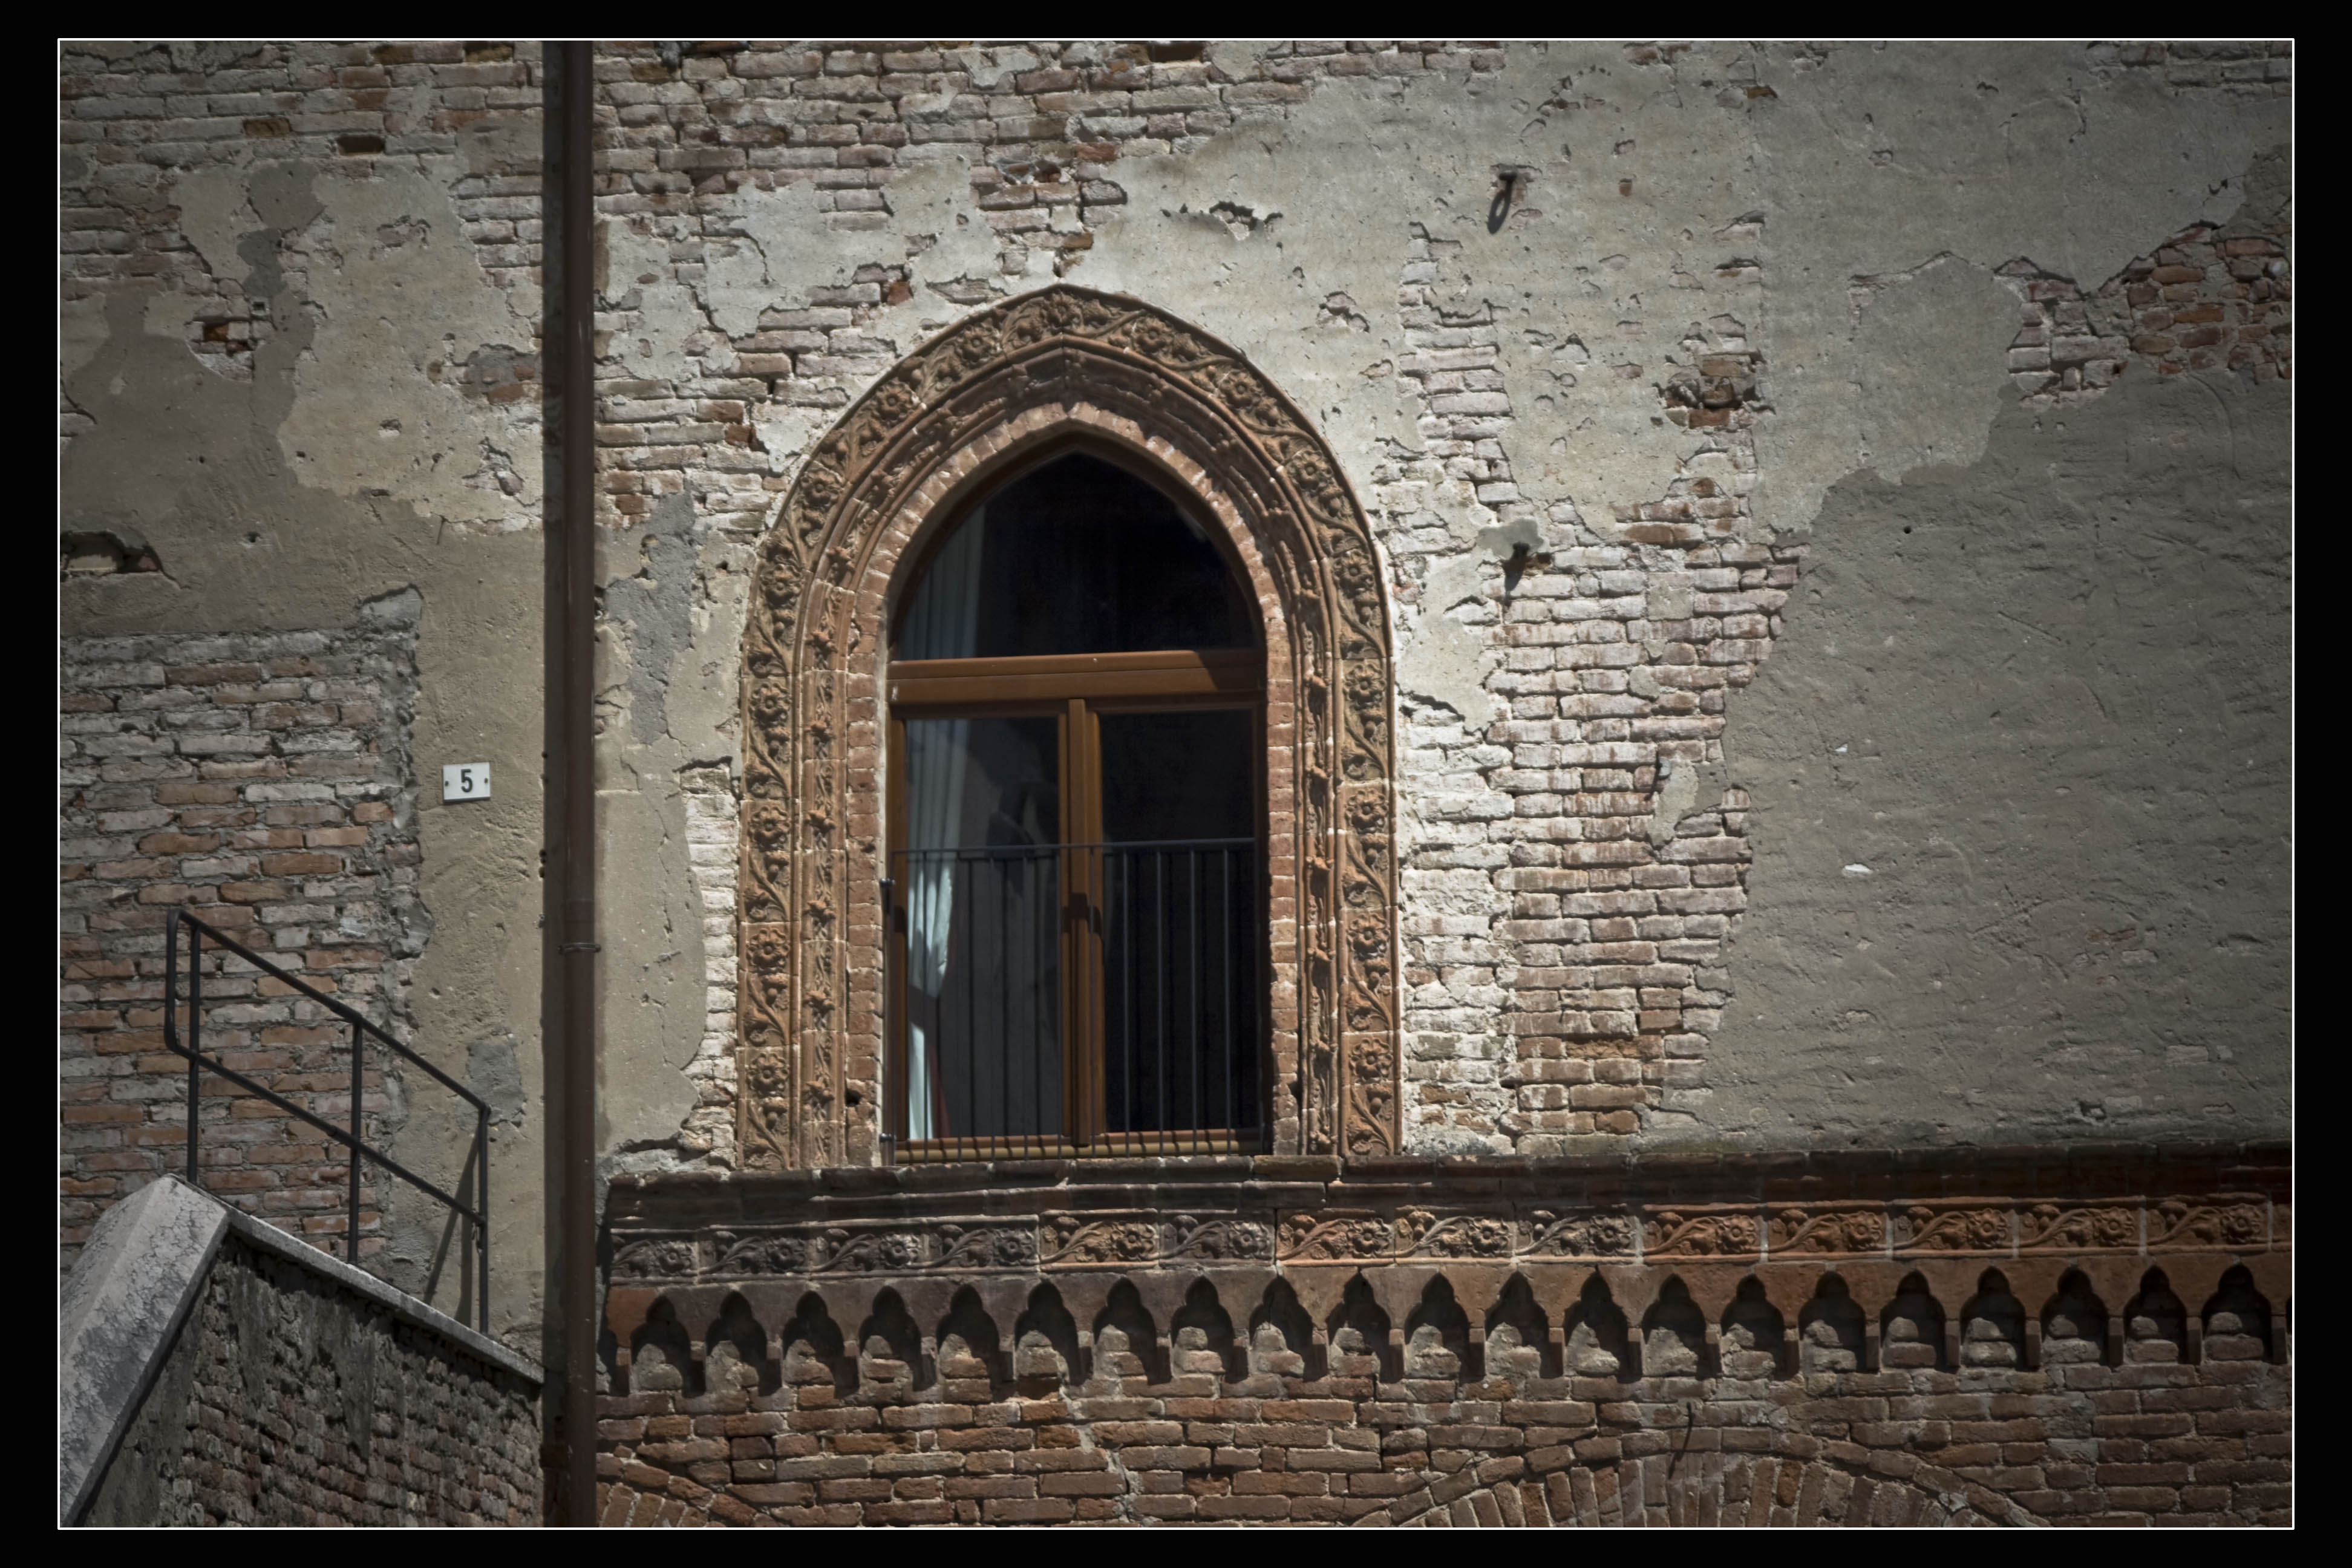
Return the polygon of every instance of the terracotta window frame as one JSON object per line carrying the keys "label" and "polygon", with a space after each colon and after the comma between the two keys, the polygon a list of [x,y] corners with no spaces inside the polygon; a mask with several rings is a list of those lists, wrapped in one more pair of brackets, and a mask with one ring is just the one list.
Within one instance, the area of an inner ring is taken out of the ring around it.
{"label": "terracotta window frame", "polygon": [[887,873],[888,626],[914,561],[937,522],[1041,454],[1083,441],[1148,474],[1220,537],[1263,628],[1267,1016],[1273,1061],[1266,1145],[1273,1152],[1381,1156],[1399,1150],[1392,685],[1383,568],[1365,518],[1326,446],[1297,409],[1234,350],[1140,302],[1061,286],[971,315],[901,362],[851,407],[797,476],[759,551],[743,660],[744,760],[736,1089],[739,1163],[752,1170],[873,1165],[884,1158],[885,921],[879,887]]}

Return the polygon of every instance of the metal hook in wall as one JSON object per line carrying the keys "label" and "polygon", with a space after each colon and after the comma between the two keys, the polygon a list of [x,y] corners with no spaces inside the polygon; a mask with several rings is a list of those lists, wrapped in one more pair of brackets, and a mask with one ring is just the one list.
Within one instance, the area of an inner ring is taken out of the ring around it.
{"label": "metal hook in wall", "polygon": [[1497,188],[1490,205],[1486,223],[1489,233],[1497,233],[1507,221],[1525,183],[1531,177],[1532,170],[1516,166],[1503,166],[1496,169]]}

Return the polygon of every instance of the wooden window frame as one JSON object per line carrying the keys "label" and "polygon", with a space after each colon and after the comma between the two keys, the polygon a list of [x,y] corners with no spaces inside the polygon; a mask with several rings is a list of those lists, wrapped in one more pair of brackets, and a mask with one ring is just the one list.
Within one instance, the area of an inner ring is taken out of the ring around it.
{"label": "wooden window frame", "polygon": [[[908,720],[1056,716],[1062,843],[1077,847],[1102,844],[1099,717],[1105,713],[1212,710],[1248,711],[1253,728],[1252,821],[1263,878],[1268,834],[1265,734],[1267,721],[1264,653],[1255,647],[960,659],[898,660],[887,666],[887,847],[883,867],[892,869],[908,833],[905,725]],[[1035,1158],[1257,1153],[1269,1148],[1273,1105],[1258,1106],[1258,1127],[1127,1132],[1107,1131],[1104,1056],[1107,1039],[1099,858],[1076,847],[1063,854],[1058,927],[1062,946],[1063,1134],[1055,1137],[908,1139],[907,884],[901,879],[884,878],[886,1031],[885,1121],[898,1161],[913,1163]],[[1268,1097],[1275,1075],[1265,998],[1256,1010],[1260,1099]],[[1260,957],[1252,985],[1262,991],[1266,982]]]}

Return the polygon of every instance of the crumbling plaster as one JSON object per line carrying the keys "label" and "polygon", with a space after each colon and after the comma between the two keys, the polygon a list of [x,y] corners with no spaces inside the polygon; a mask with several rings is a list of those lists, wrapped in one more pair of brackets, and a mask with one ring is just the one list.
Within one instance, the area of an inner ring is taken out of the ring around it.
{"label": "crumbling plaster", "polygon": [[[369,601],[406,589],[421,597],[414,747],[418,771],[423,900],[434,922],[409,1001],[417,1047],[462,1080],[476,1063],[498,1081],[541,1082],[541,562],[537,399],[488,402],[460,388],[466,360],[485,346],[530,351],[538,303],[494,288],[461,232],[448,194],[461,162],[427,158],[358,178],[293,163],[211,163],[184,171],[166,189],[193,254],[165,280],[85,295],[68,305],[64,396],[89,422],[63,450],[61,527],[140,537],[158,552],[161,573],[73,579],[61,587],[61,621],[72,635],[168,630],[282,630],[355,625]],[[541,1120],[533,1109],[494,1129],[494,1330],[535,1332],[540,1315]],[[273,329],[254,346],[251,374],[226,375],[190,353],[191,316],[223,299],[257,300]],[[454,1185],[472,1131],[412,1084],[399,1156]],[[412,1199],[392,1244],[404,1288],[428,1295],[443,1226],[437,1206]],[[491,801],[444,806],[437,795],[441,763],[490,762],[497,788]],[[488,473],[485,452],[503,455],[507,485]],[[520,145],[525,169],[535,168],[536,133]]]}
{"label": "crumbling plaster", "polygon": [[[1412,749],[1401,782],[1404,816],[1442,845],[1463,816],[1496,824],[1487,841],[1407,873],[1406,927],[1460,934],[1465,980],[1433,994],[1433,1026],[1485,1021],[1440,1048],[1486,1058],[1465,1076],[1489,1084],[1512,1050],[1495,1022],[1509,954],[1476,939],[1508,912],[1485,868],[1499,864],[1513,804],[1486,783],[1501,760],[1478,732],[1510,710],[1495,601],[1509,552],[1623,544],[1622,517],[1699,476],[1742,498],[1732,538],[1803,538],[1832,488],[1860,473],[1905,488],[1906,475],[1975,464],[2012,398],[2005,352],[2017,333],[2019,297],[1994,271],[2017,258],[2093,288],[2185,226],[2233,212],[2249,162],[2288,137],[2284,100],[2183,93],[2093,65],[2084,50],[2057,46],[1695,46],[1639,65],[1620,47],[1521,45],[1499,73],[1403,80],[1324,79],[1308,100],[1172,155],[1121,161],[1110,171],[1124,192],[1069,271],[1076,281],[1150,300],[1244,347],[1318,421],[1372,511],[1397,574],[1400,700],[1440,742]],[[1041,252],[1008,243],[993,269],[958,163],[913,145],[884,194],[892,212],[818,215],[810,186],[730,193],[735,232],[700,255],[635,222],[610,225],[612,305],[646,324],[615,335],[614,353],[635,373],[677,381],[673,354],[708,349],[865,268],[908,266],[913,293],[860,320],[869,354],[830,358],[748,414],[780,479],[879,369],[973,304],[1044,281]],[[1422,454],[1448,420],[1398,367],[1430,348],[1402,319],[1400,286],[1424,282],[1440,315],[1499,344],[1500,385],[1471,409],[1505,454],[1501,480],[1463,477]],[[1727,342],[1758,357],[1752,457],[1722,432],[1685,428],[1664,418],[1667,379]],[[1704,761],[1665,773],[1649,826],[1655,842],[1733,781],[1712,742]],[[1626,564],[1648,582],[1650,624],[1689,616],[1692,588],[1675,551],[1631,549]],[[679,763],[731,750],[731,690],[698,703],[699,727],[669,722]],[[1705,1092],[1675,1095],[1654,1136],[1716,1136]],[[1450,1124],[1408,1134],[1429,1150],[1509,1147]],[[725,658],[671,654],[670,697],[681,673],[731,684]],[[703,560],[740,573],[740,535],[704,532]],[[1981,1106],[1938,1122],[1969,1136],[2006,1121]],[[1941,1092],[1914,1070],[1889,1094],[1923,1108]],[[716,1117],[684,1144],[725,1154]],[[726,984],[712,962],[710,1017],[724,1016]],[[683,1050],[681,1026],[664,1022],[662,1058]],[[1774,1135],[1760,1113],[1741,1132]],[[1742,1070],[1774,1072],[1769,1051]]]}
{"label": "crumbling plaster", "polygon": [[[2235,210],[2238,179],[2254,154],[2286,138],[2284,103],[2199,104],[2126,80],[2095,82],[2063,49],[2034,47],[1839,47],[1818,52],[1702,44],[1654,66],[1632,65],[1617,47],[1520,45],[1504,72],[1448,85],[1332,81],[1285,121],[1237,129],[1195,153],[1118,171],[1129,199],[1079,269],[1087,284],[1147,297],[1242,344],[1314,414],[1368,494],[1384,448],[1418,448],[1423,409],[1395,393],[1393,360],[1407,348],[1391,310],[1405,239],[1418,230],[1446,247],[1436,290],[1449,318],[1495,314],[1504,354],[1511,480],[1520,500],[1558,521],[1565,506],[1606,539],[1609,509],[1654,500],[1720,443],[1662,418],[1661,384],[1725,317],[1761,352],[1773,417],[1759,428],[1758,531],[1805,530],[1831,483],[1865,467],[1894,479],[1916,465],[1972,461],[1995,414],[2017,310],[1991,269],[2020,256],[2091,286],[2187,223]],[[1470,544],[1478,510],[1440,495],[1425,515],[1394,518],[1396,530],[1440,524],[1455,545]],[[1499,232],[1488,232],[1501,170],[1526,172]]]}
{"label": "crumbling plaster", "polygon": [[[1408,1125],[1417,1149],[1505,1149],[1503,892],[1515,805],[1493,783],[1514,690],[1498,608],[1506,556],[1617,550],[1645,602],[1626,639],[1693,612],[1680,552],[1627,542],[1622,516],[1700,477],[1738,500],[1731,538],[1814,538],[1806,590],[1787,612],[1801,653],[1791,688],[1823,679],[1809,626],[1870,623],[1885,577],[1838,561],[1864,496],[1876,517],[1926,506],[1966,534],[1991,475],[2046,490],[2005,374],[2018,302],[1993,270],[2020,256],[2090,289],[2188,223],[2232,211],[2250,160],[2289,141],[2285,99],[2174,90],[2097,66],[2079,46],[1693,46],[1641,62],[1619,46],[1510,46],[1500,71],[1318,80],[1303,103],[1265,106],[1225,134],[1109,165],[1124,204],[1056,208],[1055,229],[1090,228],[1072,279],[1150,300],[1243,348],[1318,421],[1372,519],[1391,565],[1404,735],[1402,815],[1428,858],[1404,876],[1404,921],[1442,977],[1413,1003],[1465,1102],[1456,1121]],[[495,114],[467,127],[458,153],[329,171],[251,160],[184,171],[169,191],[202,273],[68,300],[62,327],[67,402],[94,423],[66,445],[66,525],[137,531],[165,570],[67,584],[65,619],[73,631],[346,625],[364,600],[408,585],[421,593],[419,763],[488,758],[500,770],[492,803],[446,808],[424,790],[425,897],[436,924],[417,977],[419,1037],[449,1063],[512,1028],[524,1084],[539,1085],[541,551],[536,398],[494,403],[467,389],[469,362],[535,346],[537,299],[497,289],[455,238],[448,191],[468,176],[536,170],[537,122]],[[614,203],[599,234],[603,416],[666,399],[745,397],[752,446],[688,461],[686,489],[604,535],[600,753],[606,1142],[620,1165],[730,1159],[734,769],[751,487],[775,493],[845,405],[897,357],[982,303],[1053,280],[1055,254],[992,227],[963,157],[918,141],[900,149],[878,207],[824,213],[812,183],[697,192],[702,228]],[[1842,895],[1876,897],[1903,879],[1820,881],[1819,848],[1845,829],[1774,795],[1776,697],[1734,689],[1725,746],[1664,778],[1648,827],[1655,841],[1742,783],[1756,795],[1754,904],[1718,977],[1734,1001],[1706,1061],[1714,1083],[1647,1128],[1657,1138],[1802,1139],[1804,1096],[1848,1098],[1809,1009],[1856,996],[1885,1072],[1834,1128],[1906,1119],[1962,1139],[2021,1125],[1991,1080],[1950,1097],[1886,1022],[1961,1058],[1963,1032],[1931,993],[1892,1006],[1893,980],[1853,981]],[[877,268],[904,268],[909,290],[860,317],[856,350],[807,355],[772,386],[732,367],[761,320]],[[2030,1092],[2103,1106],[2107,1126],[2186,1115],[2215,1042],[2137,1106],[2106,1104],[2097,1080],[2133,1057],[2085,1035]],[[1665,383],[1730,343],[1759,357],[1752,438],[1666,419]],[[268,301],[248,380],[207,369],[187,347],[190,315],[205,289]],[[2039,895],[1981,882],[1907,928],[1965,946],[1976,915],[2021,921]],[[1446,407],[1410,369],[1475,342],[1495,345],[1497,382]],[[1981,578],[1940,578],[1948,647],[2008,606]],[[2252,1126],[2281,1122],[2284,1084],[2259,1064],[2214,1099]],[[1918,731],[1907,813],[1932,809],[1957,763],[1946,736]],[[508,1199],[535,1182],[542,1151],[536,1108],[499,1134]],[[1034,55],[998,47],[955,51],[977,91],[1006,90]],[[513,1207],[495,1237],[501,1259],[536,1258],[540,1218]],[[500,1321],[533,1317],[536,1269],[502,1268]],[[1933,701],[1932,667],[1905,662],[1874,700]],[[1979,977],[1983,1012],[2042,1017],[1994,969]],[[1501,454],[1476,474],[1437,452],[1467,427]],[[2153,849],[2124,880],[2138,889],[2208,840]],[[1758,968],[1836,982],[1806,1000]],[[2266,796],[2221,814],[2228,824],[2271,822]],[[2262,935],[2263,958],[2230,972],[2273,977],[2278,942]],[[1408,321],[1408,290],[1431,301],[1434,326]],[[1655,674],[1635,662],[1625,689],[1655,696]],[[2140,1028],[2128,1007],[2082,1030]],[[2277,395],[2238,412],[2279,420]]]}

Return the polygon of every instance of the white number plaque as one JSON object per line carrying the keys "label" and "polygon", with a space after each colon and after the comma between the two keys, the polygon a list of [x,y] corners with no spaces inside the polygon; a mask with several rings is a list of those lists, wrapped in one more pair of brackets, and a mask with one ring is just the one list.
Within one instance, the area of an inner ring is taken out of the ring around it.
{"label": "white number plaque", "polygon": [[461,764],[445,764],[443,771],[443,798],[445,802],[465,800],[488,799],[491,793],[491,772],[488,763],[477,763]]}

